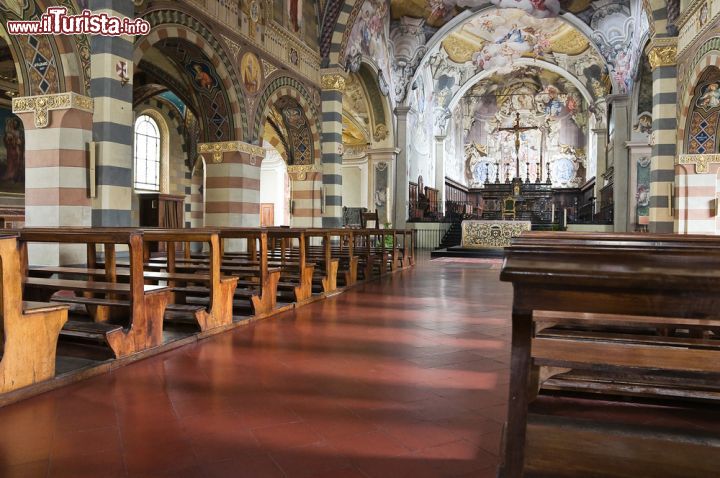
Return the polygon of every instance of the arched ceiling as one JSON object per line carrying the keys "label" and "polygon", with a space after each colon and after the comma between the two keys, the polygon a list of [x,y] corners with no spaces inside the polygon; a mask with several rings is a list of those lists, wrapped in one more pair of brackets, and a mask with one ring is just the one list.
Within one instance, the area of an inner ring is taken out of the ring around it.
{"label": "arched ceiling", "polygon": [[398,20],[404,16],[415,18],[424,18],[428,26],[438,28],[443,26],[465,10],[470,10],[489,5],[505,8],[515,8],[520,9],[537,18],[550,18],[569,13],[575,15],[589,25],[594,14],[609,4],[619,4],[629,6],[629,0],[623,0],[610,2],[606,0],[440,0],[391,0],[391,14],[393,20]]}

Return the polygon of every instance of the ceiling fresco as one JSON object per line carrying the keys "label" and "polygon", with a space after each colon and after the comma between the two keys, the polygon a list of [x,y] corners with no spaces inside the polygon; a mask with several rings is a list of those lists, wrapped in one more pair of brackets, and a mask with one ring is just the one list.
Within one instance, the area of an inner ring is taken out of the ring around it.
{"label": "ceiling fresco", "polygon": [[472,62],[481,69],[497,69],[501,72],[509,72],[516,58],[526,57],[552,60],[552,53],[575,55],[582,53],[590,46],[587,38],[571,25],[557,18],[536,18],[519,9],[509,9],[505,10],[493,9],[486,13],[471,19],[443,40],[442,46],[452,61],[459,63]]}
{"label": "ceiling fresco", "polygon": [[494,5],[500,8],[514,8],[522,10],[531,15],[538,18],[547,18],[556,17],[564,13],[571,13],[579,18],[589,25],[593,14],[598,10],[612,4],[629,5],[629,0],[622,0],[611,2],[604,0],[466,0],[390,0],[392,20],[398,20],[404,16],[416,18],[424,18],[430,27],[441,27],[461,12],[467,9],[473,9],[486,5]]}

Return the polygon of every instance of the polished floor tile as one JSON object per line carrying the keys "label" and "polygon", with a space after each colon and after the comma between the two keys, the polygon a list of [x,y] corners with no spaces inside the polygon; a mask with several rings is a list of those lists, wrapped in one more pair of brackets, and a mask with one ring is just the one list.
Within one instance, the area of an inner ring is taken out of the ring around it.
{"label": "polished floor tile", "polygon": [[354,289],[339,296],[142,361],[103,375],[0,409],[0,477],[246,477],[369,478],[493,476],[496,469],[507,400],[511,287],[498,281],[498,270],[485,264],[458,264],[422,259],[415,269]]}

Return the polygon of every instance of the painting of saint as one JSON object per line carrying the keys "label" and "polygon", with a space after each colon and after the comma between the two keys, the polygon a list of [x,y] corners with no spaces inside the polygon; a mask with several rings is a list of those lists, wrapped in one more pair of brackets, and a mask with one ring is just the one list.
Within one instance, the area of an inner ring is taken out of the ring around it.
{"label": "painting of saint", "polygon": [[209,67],[207,65],[197,62],[191,62],[190,66],[192,75],[193,75],[193,80],[196,86],[200,89],[204,89],[209,90],[213,88],[216,84],[215,79],[211,76]]}
{"label": "painting of saint", "polygon": [[302,112],[299,108],[288,108],[283,111],[286,121],[291,127],[296,129],[305,126],[305,121],[304,116]]}
{"label": "painting of saint", "polygon": [[720,106],[720,83],[715,82],[707,85],[704,89],[703,93],[697,101],[697,105],[702,108],[707,109],[715,108]]}
{"label": "painting of saint", "polygon": [[3,140],[0,144],[0,190],[7,192],[24,192],[25,166],[25,151],[24,130],[21,121],[8,110],[0,109],[0,136]]}
{"label": "painting of saint", "polygon": [[251,52],[246,52],[241,61],[241,69],[243,82],[246,89],[249,94],[254,94],[258,92],[261,86],[262,80],[262,73],[260,63],[257,56]]}
{"label": "painting of saint", "polygon": [[288,0],[288,22],[290,30],[296,33],[300,33],[302,26],[302,0]]}

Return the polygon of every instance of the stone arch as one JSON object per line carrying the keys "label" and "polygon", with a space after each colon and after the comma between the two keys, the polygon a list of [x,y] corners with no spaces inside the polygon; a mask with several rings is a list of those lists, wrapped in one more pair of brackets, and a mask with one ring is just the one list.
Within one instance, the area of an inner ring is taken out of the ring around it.
{"label": "stone arch", "polygon": [[[29,96],[73,92],[88,96],[90,81],[90,55],[89,42],[86,35],[67,36],[61,35],[21,35],[13,36],[7,35],[3,27],[3,33],[13,51],[14,56],[18,60],[18,70],[19,96]],[[19,11],[8,5],[0,4],[0,24],[5,25],[8,20],[37,20],[45,10],[48,2],[40,2],[30,1]],[[57,2],[63,5],[74,11],[74,2]]]}
{"label": "stone arch", "polygon": [[337,19],[329,41],[328,62],[330,66],[339,66],[341,63],[349,33],[362,5],[364,0],[347,0],[342,2],[342,6],[337,15]]}
{"label": "stone arch", "polygon": [[694,94],[695,87],[702,76],[709,67],[720,64],[720,37],[715,37],[706,42],[697,52],[689,66],[689,75],[683,91],[679,91],[680,108],[678,122],[678,138],[677,136],[678,147],[677,151],[684,151],[686,147],[687,125],[691,104]]}
{"label": "stone arch", "polygon": [[255,113],[254,130],[253,140],[258,143],[262,140],[266,120],[270,109],[277,101],[286,96],[294,99],[305,113],[309,124],[310,131],[310,135],[313,145],[313,155],[315,163],[319,163],[321,156],[320,148],[319,123],[319,115],[316,107],[304,86],[298,81],[293,78],[287,77],[278,77],[269,84],[265,89],[258,102],[258,108]]}
{"label": "stone arch", "polygon": [[136,40],[133,56],[133,64],[138,64],[144,52],[159,42],[169,38],[179,38],[199,48],[213,65],[220,79],[222,86],[228,97],[232,114],[229,119],[234,136],[227,140],[242,140],[249,135],[247,114],[244,105],[244,98],[236,86],[241,84],[239,79],[227,54],[219,42],[205,25],[196,19],[182,12],[173,10],[155,10],[143,16],[152,26],[150,33]]}

